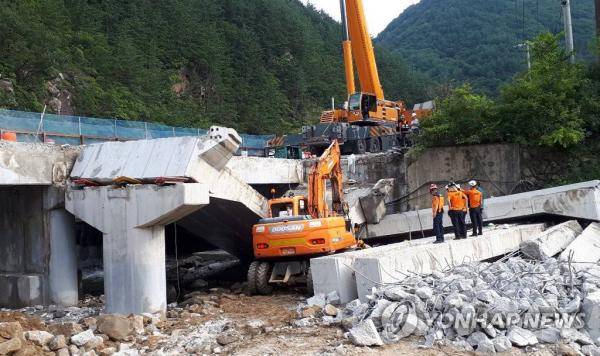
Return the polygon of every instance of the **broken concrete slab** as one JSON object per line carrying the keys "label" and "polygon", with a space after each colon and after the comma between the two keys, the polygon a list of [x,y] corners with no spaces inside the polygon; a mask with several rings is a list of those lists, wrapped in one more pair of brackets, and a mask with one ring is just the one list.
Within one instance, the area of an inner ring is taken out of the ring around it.
{"label": "broken concrete slab", "polygon": [[571,267],[577,272],[583,271],[600,262],[600,223],[591,223],[575,240],[571,242],[561,254],[559,259],[567,261],[571,259]]}
{"label": "broken concrete slab", "polygon": [[549,257],[555,256],[566,248],[574,239],[582,233],[582,226],[574,219],[551,228],[529,240],[522,242],[519,248],[523,254],[530,258],[542,261]]}
{"label": "broken concrete slab", "polygon": [[191,178],[200,183],[207,183],[224,168],[240,143],[241,139],[235,130],[218,127],[211,127],[209,135],[198,137],[181,137],[121,142],[110,142],[99,144],[95,144],[85,147],[78,157],[71,174],[71,179],[85,179],[110,185],[116,177],[126,177],[138,180],[154,182],[157,178],[166,177]]}
{"label": "broken concrete slab", "polygon": [[364,196],[359,197],[355,207],[359,216],[353,218],[352,210],[350,215],[351,221],[355,224],[361,224],[365,222],[369,224],[378,224],[386,214],[387,209],[385,204],[394,187],[394,179],[382,179],[376,183],[374,187]]}
{"label": "broken concrete slab", "polygon": [[335,290],[340,296],[341,302],[345,303],[358,297],[363,299],[371,293],[372,288],[402,280],[412,273],[423,274],[442,269],[450,265],[454,266],[467,261],[479,261],[506,254],[517,249],[520,243],[542,232],[545,228],[545,224],[533,224],[517,226],[485,232],[484,236],[465,240],[450,241],[446,243],[436,245],[432,244],[434,238],[410,241],[330,256],[311,259],[311,268],[315,293],[329,293]]}
{"label": "broken concrete slab", "polygon": [[176,223],[192,234],[244,260],[252,258],[251,233],[252,225],[267,214],[267,200],[225,165],[237,148],[239,136],[232,130],[214,126],[206,137],[181,137],[129,142],[111,142],[85,147],[76,163],[72,174],[72,178],[83,178],[102,183],[112,182],[117,177],[124,176],[152,183],[157,177],[178,177],[189,178],[195,182],[206,184],[210,193],[211,203],[203,209],[183,217]]}
{"label": "broken concrete slab", "polygon": [[0,141],[0,185],[7,185],[11,186],[18,185],[56,185],[65,183],[72,168],[80,149],[79,147],[67,146],[66,147],[50,144],[34,143],[17,143],[5,141]]}
{"label": "broken concrete slab", "polygon": [[600,292],[595,292],[586,296],[583,301],[582,306],[582,313],[584,314],[585,328],[588,332],[592,339],[597,340],[600,336]]}
{"label": "broken concrete slab", "polygon": [[299,184],[303,183],[304,171],[304,167],[301,160],[273,158],[255,157],[233,156],[227,164],[228,168],[248,184],[253,185],[295,184]]}
{"label": "broken concrete slab", "polygon": [[[600,222],[600,180],[591,181],[500,197],[486,199],[483,217],[485,222],[503,221],[540,215],[555,215]],[[368,238],[377,238],[388,237],[418,232],[432,229],[432,221],[430,208],[417,211],[412,211],[404,213],[387,215],[379,224],[370,225]],[[446,213],[444,219],[444,226],[450,226],[450,222]],[[470,222],[468,216],[466,222]]]}

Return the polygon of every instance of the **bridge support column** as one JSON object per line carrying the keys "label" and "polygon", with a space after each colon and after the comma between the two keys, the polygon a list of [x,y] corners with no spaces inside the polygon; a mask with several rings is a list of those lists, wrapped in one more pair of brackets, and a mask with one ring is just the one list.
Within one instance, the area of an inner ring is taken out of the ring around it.
{"label": "bridge support column", "polygon": [[66,209],[103,233],[103,245],[104,283],[107,312],[126,314],[166,312],[165,230],[165,226],[201,208],[209,203],[208,185],[195,183],[161,187],[153,185],[132,185],[122,188],[108,186],[84,188],[83,190],[68,190],[66,197]]}

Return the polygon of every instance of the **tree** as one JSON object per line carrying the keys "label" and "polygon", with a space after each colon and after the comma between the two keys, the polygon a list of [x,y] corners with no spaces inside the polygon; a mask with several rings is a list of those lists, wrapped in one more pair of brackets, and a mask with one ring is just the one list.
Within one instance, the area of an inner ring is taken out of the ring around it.
{"label": "tree", "polygon": [[498,109],[498,128],[506,141],[530,145],[540,145],[550,147],[571,147],[581,142],[585,137],[583,109],[586,98],[586,93],[589,89],[589,82],[586,78],[584,68],[580,65],[574,65],[568,62],[566,53],[559,44],[560,36],[547,33],[539,36],[531,43],[532,59],[532,68],[528,73],[524,73],[515,78],[511,83],[502,88],[500,101]]}
{"label": "tree", "polygon": [[453,90],[448,97],[438,102],[438,107],[434,114],[423,122],[423,134],[418,141],[425,146],[434,146],[487,143],[494,142],[499,139],[494,122],[495,103],[484,95],[475,94],[470,85],[466,84]]}

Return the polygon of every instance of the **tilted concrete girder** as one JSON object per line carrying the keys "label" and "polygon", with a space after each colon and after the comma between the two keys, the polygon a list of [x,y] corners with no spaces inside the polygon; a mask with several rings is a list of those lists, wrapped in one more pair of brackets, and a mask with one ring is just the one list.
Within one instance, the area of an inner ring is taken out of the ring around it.
{"label": "tilted concrete girder", "polygon": [[[81,178],[108,185],[119,177],[129,177],[145,184],[115,188],[106,186],[85,188],[81,190],[70,189],[67,195],[67,209],[102,232],[104,236],[103,247],[104,251],[105,289],[107,308],[110,312],[131,313],[164,311],[166,307],[166,296],[164,236],[164,225],[177,221],[193,234],[235,253],[243,246],[245,252],[251,240],[251,227],[266,211],[266,200],[226,167],[227,162],[238,148],[241,141],[235,130],[213,127],[207,136],[170,138],[130,142],[112,142],[86,147],[78,158],[72,173],[72,178]],[[172,178],[186,178],[192,182],[163,187],[152,184],[161,177]]]}
{"label": "tilted concrete girder", "polygon": [[[485,222],[501,221],[547,214],[594,221],[600,221],[600,180],[592,181],[546,189],[486,199],[483,217]],[[378,224],[369,225],[369,233],[368,238],[378,238],[418,232],[432,229],[432,223],[431,208],[422,210],[388,215]],[[451,226],[450,221],[447,214],[444,214],[444,226]]]}

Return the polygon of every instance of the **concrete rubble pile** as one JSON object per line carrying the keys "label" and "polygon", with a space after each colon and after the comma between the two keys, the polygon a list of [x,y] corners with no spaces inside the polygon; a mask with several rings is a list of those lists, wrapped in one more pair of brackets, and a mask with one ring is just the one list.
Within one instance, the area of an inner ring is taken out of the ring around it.
{"label": "concrete rubble pile", "polygon": [[[301,326],[310,322],[308,310],[320,305],[323,316],[319,322],[329,324],[338,323],[348,330],[347,337],[357,346],[378,346],[394,343],[411,336],[421,337],[422,348],[441,344],[466,350],[486,353],[505,352],[514,347],[528,348],[542,347],[546,344],[558,344],[585,355],[600,355],[600,253],[593,257],[588,254],[590,261],[574,260],[581,239],[588,240],[592,232],[597,232],[600,224],[591,224],[580,236],[569,244],[563,243],[557,253],[566,248],[565,252],[555,258],[542,255],[535,259],[516,251],[495,262],[480,262],[466,263],[426,275],[413,274],[400,282],[374,288],[366,303],[357,299],[331,313],[331,296],[318,295],[307,300],[308,306],[301,310],[305,318],[296,321]],[[542,246],[547,252],[552,249]]]}

